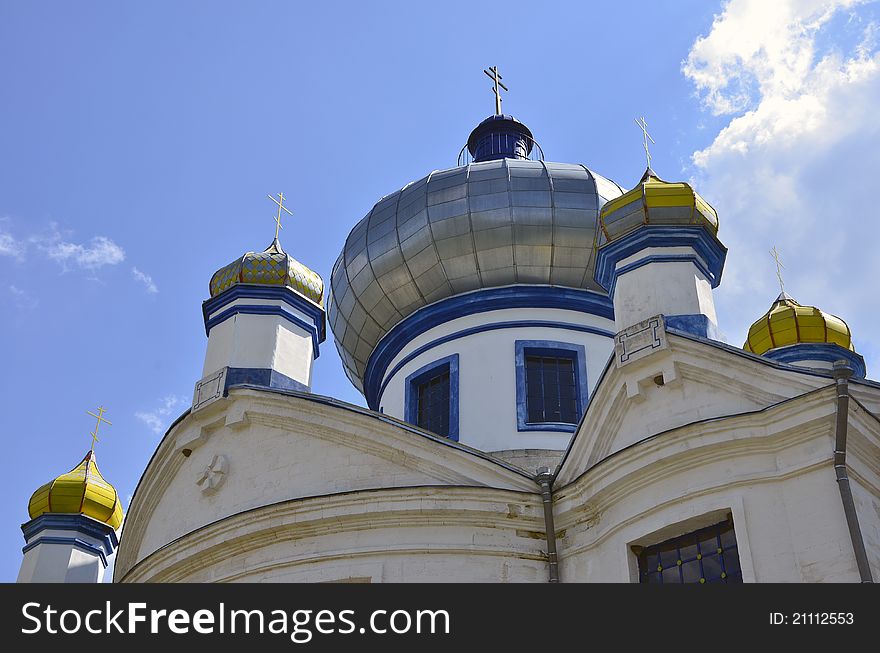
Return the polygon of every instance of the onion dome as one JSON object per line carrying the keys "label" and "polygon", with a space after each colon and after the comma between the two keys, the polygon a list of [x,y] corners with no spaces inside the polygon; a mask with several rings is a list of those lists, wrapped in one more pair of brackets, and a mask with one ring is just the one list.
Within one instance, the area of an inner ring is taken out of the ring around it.
{"label": "onion dome", "polygon": [[601,244],[614,241],[643,225],[682,226],[703,226],[713,235],[717,235],[719,224],[716,211],[688,184],[683,182],[667,182],[659,178],[649,167],[636,187],[620,196],[611,200],[603,206],[600,214]]}
{"label": "onion dome", "polygon": [[109,525],[115,530],[121,525],[123,515],[121,503],[115,488],[102,477],[96,464],[94,451],[89,451],[79,465],[69,472],[58,477],[36,490],[31,497],[28,506],[29,514],[32,519],[44,514],[81,514]]}
{"label": "onion dome", "polygon": [[210,283],[210,294],[212,298],[238,284],[278,286],[287,286],[319,305],[323,303],[323,281],[319,275],[283,251],[277,237],[264,252],[249,252],[217,271],[212,277]]}
{"label": "onion dome", "polygon": [[762,355],[773,349],[807,343],[815,343],[837,345],[846,350],[855,352],[849,327],[842,319],[824,312],[815,307],[801,305],[783,291],[777,298],[769,310],[750,327],[743,349],[749,352]]}
{"label": "onion dome", "polygon": [[467,148],[475,162],[479,162],[506,158],[521,159],[528,159],[533,149],[536,144],[528,127],[510,115],[504,114],[495,114],[482,121],[471,133],[467,142]]}
{"label": "onion dome", "polygon": [[[351,231],[332,272],[327,314],[347,376],[361,391],[367,364],[380,339],[394,327],[422,307],[470,291],[516,284],[555,285],[606,293],[594,280],[599,207],[624,192],[617,184],[579,164],[557,163],[522,158],[529,148],[515,142],[532,143],[526,127],[508,116],[497,116],[482,122],[469,138],[475,160],[468,164],[432,173],[381,199]],[[492,153],[492,141],[509,149],[500,159]],[[506,141],[503,133],[515,134]]]}

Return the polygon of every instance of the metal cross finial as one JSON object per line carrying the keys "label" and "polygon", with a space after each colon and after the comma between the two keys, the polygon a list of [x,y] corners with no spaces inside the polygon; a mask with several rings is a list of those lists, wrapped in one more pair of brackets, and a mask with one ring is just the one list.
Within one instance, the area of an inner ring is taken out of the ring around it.
{"label": "metal cross finial", "polygon": [[277,199],[271,195],[267,195],[270,199],[278,205],[278,213],[275,219],[276,223],[275,238],[277,241],[279,231],[282,227],[281,222],[281,214],[282,210],[292,216],[292,212],[283,206],[283,202],[284,198],[283,193],[279,193],[279,199]]}
{"label": "metal cross finial", "polygon": [[656,144],[654,140],[647,131],[647,124],[645,118],[643,117],[635,120],[636,124],[640,127],[643,132],[644,138],[644,146],[647,164],[647,168],[651,169],[651,158],[648,143],[648,139],[652,143]]}
{"label": "metal cross finial", "polygon": [[109,425],[113,425],[110,421],[103,418],[103,415],[106,410],[104,407],[98,406],[98,414],[92,413],[91,411],[87,411],[87,414],[91,415],[97,419],[95,430],[92,432],[90,432],[92,439],[91,451],[94,451],[95,442],[99,441],[97,434],[101,423],[103,422]]}
{"label": "metal cross finial", "polygon": [[777,276],[779,281],[781,292],[784,293],[784,284],[782,275],[780,270],[784,269],[784,265],[781,263],[779,255],[775,246],[769,251],[771,255],[774,259],[776,264],[777,272]]}
{"label": "metal cross finial", "polygon": [[501,115],[502,113],[501,107],[502,101],[501,95],[499,87],[505,91],[510,91],[501,81],[502,77],[498,71],[497,66],[493,66],[487,70],[485,68],[483,72],[494,81],[494,88],[492,89],[495,95],[496,103],[496,115]]}

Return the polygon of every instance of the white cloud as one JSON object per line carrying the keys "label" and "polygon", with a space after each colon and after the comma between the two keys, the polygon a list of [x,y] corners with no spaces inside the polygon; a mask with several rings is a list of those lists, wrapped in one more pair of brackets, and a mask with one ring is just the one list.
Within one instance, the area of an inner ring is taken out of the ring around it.
{"label": "white cloud", "polygon": [[9,256],[16,259],[21,259],[24,257],[25,249],[25,245],[12,236],[9,232],[0,229],[0,256]]}
{"label": "white cloud", "polygon": [[186,403],[186,399],[182,396],[168,395],[159,400],[159,407],[151,411],[136,412],[135,417],[143,422],[157,435],[162,433],[170,423],[169,418],[175,410],[180,408]]}
{"label": "white cloud", "polygon": [[68,242],[53,222],[50,226],[50,231],[48,235],[38,236],[31,236],[30,241],[37,245],[50,258],[60,263],[65,270],[72,266],[91,271],[107,265],[115,265],[125,260],[125,253],[122,247],[109,238],[102,236],[94,236],[88,244]]}
{"label": "white cloud", "polygon": [[867,359],[870,375],[880,364],[880,338],[874,335],[874,326],[880,318],[880,303],[874,301],[873,280],[880,278],[880,259],[875,251],[880,227],[873,194],[880,157],[876,144],[880,131],[875,109],[880,103],[880,56],[875,39],[877,28],[869,16],[874,8],[856,0],[731,0],[715,19],[709,34],[696,40],[683,67],[684,74],[692,80],[707,110],[730,118],[707,147],[694,153],[695,182],[703,196],[718,209],[721,223],[720,237],[730,250],[722,284],[717,295],[719,319],[731,342],[742,342],[749,324],[766,311],[777,292],[774,264],[767,251],[776,244],[785,264],[786,290],[798,300],[843,317],[853,329],[856,347]]}
{"label": "white cloud", "polygon": [[720,15],[716,16],[709,35],[696,40],[683,67],[685,74],[692,80],[703,97],[703,103],[717,115],[735,113],[750,108],[756,100],[769,96],[782,96],[799,93],[814,64],[816,34],[841,10],[861,4],[866,0],[731,0]]}
{"label": "white cloud", "polygon": [[144,284],[146,291],[150,294],[158,294],[158,289],[151,276],[144,273],[135,267],[132,267],[132,274],[134,279]]}

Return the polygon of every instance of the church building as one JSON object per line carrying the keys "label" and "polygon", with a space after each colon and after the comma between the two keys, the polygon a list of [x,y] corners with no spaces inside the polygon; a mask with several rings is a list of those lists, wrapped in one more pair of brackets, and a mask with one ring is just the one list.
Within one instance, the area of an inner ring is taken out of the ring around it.
{"label": "church building", "polygon": [[[631,583],[870,582],[880,574],[880,385],[868,379],[846,322],[782,292],[754,322],[742,347],[724,342],[713,300],[727,257],[716,210],[688,183],[663,180],[649,165],[635,188],[626,189],[582,164],[548,162],[527,126],[503,111],[497,94],[496,112],[473,128],[457,167],[431,172],[380,199],[351,230],[326,281],[290,254],[276,237],[264,251],[248,251],[213,273],[202,308],[207,339],[201,380],[196,381],[191,408],[171,424],[145,469],[123,521],[118,494],[98,471],[93,451],[74,469],[39,488],[30,500],[20,581],[99,581],[114,555],[113,582],[626,582]],[[348,378],[365,397],[366,408],[311,393],[311,376],[329,327]],[[278,195],[278,221],[287,207]]]}

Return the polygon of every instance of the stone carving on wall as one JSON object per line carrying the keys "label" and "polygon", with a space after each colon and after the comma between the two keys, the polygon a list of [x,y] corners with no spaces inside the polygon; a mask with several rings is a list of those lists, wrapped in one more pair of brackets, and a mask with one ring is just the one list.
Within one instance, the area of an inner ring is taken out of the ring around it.
{"label": "stone carving on wall", "polygon": [[228,474],[228,460],[223,454],[218,454],[213,456],[211,463],[204,467],[196,482],[201,488],[203,493],[217,490],[225,481]]}

